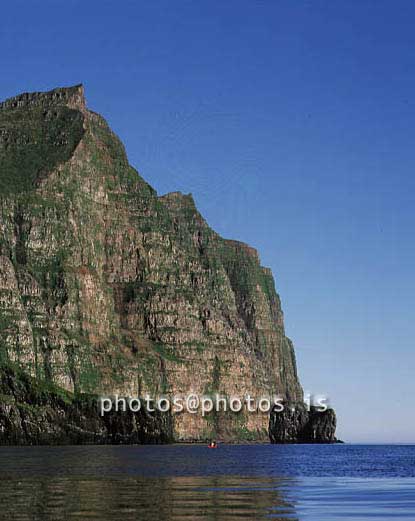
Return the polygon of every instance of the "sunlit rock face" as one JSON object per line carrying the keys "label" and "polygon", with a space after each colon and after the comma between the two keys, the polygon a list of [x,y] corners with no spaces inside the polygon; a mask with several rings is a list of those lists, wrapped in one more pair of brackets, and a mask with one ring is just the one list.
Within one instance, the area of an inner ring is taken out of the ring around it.
{"label": "sunlit rock face", "polygon": [[[0,338],[2,361],[14,364],[31,376],[50,382],[70,392],[117,394],[127,396],[221,393],[225,396],[256,396],[281,394],[291,402],[302,401],[302,390],[298,380],[293,345],[285,335],[282,309],[270,270],[261,266],[256,250],[242,243],[223,239],[210,228],[196,208],[192,196],[174,192],[160,197],[129,164],[122,144],[101,116],[87,109],[82,85],[44,93],[24,94],[0,104]],[[178,440],[199,440],[220,436],[226,439],[264,439],[268,437],[269,415],[263,413],[219,414],[208,415],[181,413],[174,417],[175,435]]]}

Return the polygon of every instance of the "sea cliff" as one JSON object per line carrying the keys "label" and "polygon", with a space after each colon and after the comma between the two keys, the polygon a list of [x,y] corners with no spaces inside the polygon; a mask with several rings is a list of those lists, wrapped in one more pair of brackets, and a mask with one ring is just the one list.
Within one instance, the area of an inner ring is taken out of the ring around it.
{"label": "sea cliff", "polygon": [[[262,267],[256,250],[241,242],[224,239],[214,232],[200,214],[191,195],[175,192],[160,197],[129,163],[123,145],[101,116],[87,108],[82,85],[40,93],[26,93],[0,103],[0,357],[3,367],[16,367],[32,381],[44,382],[76,397],[105,394],[127,396],[219,393],[225,396],[281,395],[289,402],[302,402],[303,392],[298,379],[293,344],[285,334],[282,308],[270,269]],[[207,415],[182,413],[172,417],[173,433],[176,440],[203,440],[214,436],[232,440],[265,440],[269,434],[269,414],[223,414]],[[59,401],[62,415],[85,414],[74,401],[68,408]],[[152,425],[153,432],[161,441],[170,439],[170,429]],[[22,416],[24,397],[15,396],[14,411]],[[36,422],[36,414],[32,411],[30,421]],[[55,418],[50,407],[50,423]]]}

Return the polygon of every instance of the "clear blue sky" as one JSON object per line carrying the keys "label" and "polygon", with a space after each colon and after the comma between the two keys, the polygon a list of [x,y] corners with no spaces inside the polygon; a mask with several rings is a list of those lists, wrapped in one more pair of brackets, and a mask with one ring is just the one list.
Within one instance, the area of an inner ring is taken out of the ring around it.
{"label": "clear blue sky", "polygon": [[41,1],[9,2],[2,4],[0,24],[1,99],[26,91],[84,82],[89,106],[105,116],[126,145],[130,161],[160,193],[175,190],[193,193],[198,206],[211,225],[224,236],[244,240],[259,249],[264,264],[272,267],[284,305],[287,333],[295,341],[300,375],[306,390],[329,393],[339,416],[339,435],[349,441],[415,442],[414,388],[415,354],[414,274],[415,178],[415,3],[411,1],[198,1]]}

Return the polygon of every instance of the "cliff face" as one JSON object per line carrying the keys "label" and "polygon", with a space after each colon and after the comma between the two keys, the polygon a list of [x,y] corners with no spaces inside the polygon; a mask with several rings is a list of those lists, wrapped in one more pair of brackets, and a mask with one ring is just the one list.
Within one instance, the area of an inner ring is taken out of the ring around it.
{"label": "cliff face", "polygon": [[[46,93],[24,94],[0,104],[0,353],[3,361],[16,364],[27,374],[75,393],[117,394],[126,396],[217,392],[230,396],[281,394],[289,401],[302,401],[302,390],[297,377],[293,345],[285,335],[281,306],[270,270],[261,266],[256,250],[240,242],[225,240],[212,231],[197,210],[191,196],[173,193],[160,197],[129,164],[123,146],[102,117],[86,108],[82,85]],[[267,437],[269,418],[264,414],[203,416],[183,413],[175,416],[175,434],[178,439],[203,439],[210,436],[249,437]]]}
{"label": "cliff face", "polygon": [[333,409],[328,409],[324,411],[320,411],[315,407],[311,407],[309,411],[303,403],[291,403],[286,406],[282,412],[272,412],[270,418],[269,432],[271,442],[280,444],[295,443],[335,443],[339,441],[335,438],[336,423],[336,416]]}
{"label": "cliff face", "polygon": [[100,406],[95,396],[83,394],[76,396],[42,380],[36,380],[23,373],[17,368],[4,364],[0,369],[0,445],[78,444],[142,444],[167,443],[173,441],[173,432],[171,415],[156,411],[150,413],[144,408],[137,412],[113,410],[104,415],[100,415]]}

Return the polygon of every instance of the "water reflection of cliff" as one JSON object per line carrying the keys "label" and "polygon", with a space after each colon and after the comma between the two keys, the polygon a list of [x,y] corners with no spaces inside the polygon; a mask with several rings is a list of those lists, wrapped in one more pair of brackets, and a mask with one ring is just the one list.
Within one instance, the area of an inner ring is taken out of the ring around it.
{"label": "water reflection of cliff", "polygon": [[162,477],[158,478],[128,477],[118,478],[96,478],[43,477],[38,479],[26,478],[0,481],[1,519],[45,521],[84,520],[117,521],[187,520],[191,521],[208,520],[222,521],[232,519],[247,520],[267,518],[272,514],[272,518],[278,520],[296,520],[294,505],[287,499],[291,487],[296,483],[291,480],[283,480],[271,478],[243,478],[226,476],[198,477]]}

